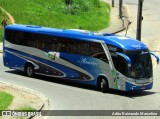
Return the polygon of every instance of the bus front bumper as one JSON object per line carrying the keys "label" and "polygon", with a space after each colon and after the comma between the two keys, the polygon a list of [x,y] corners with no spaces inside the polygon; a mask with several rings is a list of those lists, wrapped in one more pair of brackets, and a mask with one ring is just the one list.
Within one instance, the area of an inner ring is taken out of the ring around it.
{"label": "bus front bumper", "polygon": [[152,88],[153,84],[153,82],[152,82],[145,84],[135,84],[128,82],[126,82],[126,91],[134,91],[147,90]]}

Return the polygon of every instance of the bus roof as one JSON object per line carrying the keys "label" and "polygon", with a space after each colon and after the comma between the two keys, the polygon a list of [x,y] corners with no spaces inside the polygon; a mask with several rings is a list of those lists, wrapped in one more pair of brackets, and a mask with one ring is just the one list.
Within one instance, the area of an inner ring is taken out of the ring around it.
{"label": "bus roof", "polygon": [[115,46],[120,48],[124,50],[146,50],[148,49],[147,46],[139,41],[129,37],[125,37],[112,34],[102,33],[96,33],[84,30],[72,29],[58,29],[45,27],[29,25],[13,24],[15,25],[9,25],[4,28],[6,29],[15,30],[27,32],[30,32],[44,34],[52,35],[64,37],[74,38],[86,40],[98,40],[103,41],[107,44]]}

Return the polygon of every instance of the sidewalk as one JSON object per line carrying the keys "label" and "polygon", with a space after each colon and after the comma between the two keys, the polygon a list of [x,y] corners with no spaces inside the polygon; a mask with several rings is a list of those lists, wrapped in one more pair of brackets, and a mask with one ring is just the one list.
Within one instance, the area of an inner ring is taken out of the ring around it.
{"label": "sidewalk", "polygon": [[112,7],[111,2],[110,0],[103,0],[106,2],[109,4],[110,4],[111,8],[110,15],[110,25],[109,27],[102,30],[100,30],[100,32],[107,33],[117,33],[121,31],[125,30],[126,27],[128,23],[128,19],[125,18],[129,18],[127,16],[128,16],[128,12],[126,11],[128,11],[126,7],[124,5],[123,8],[123,12],[124,10],[123,16],[126,16],[124,19],[119,18],[119,6],[116,2],[114,6],[115,7]]}
{"label": "sidewalk", "polygon": [[0,53],[4,52],[3,51],[3,45],[4,44],[0,43]]}

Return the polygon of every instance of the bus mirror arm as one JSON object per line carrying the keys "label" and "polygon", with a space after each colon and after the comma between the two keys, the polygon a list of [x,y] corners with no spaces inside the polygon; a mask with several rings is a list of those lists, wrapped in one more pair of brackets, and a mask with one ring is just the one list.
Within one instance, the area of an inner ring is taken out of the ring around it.
{"label": "bus mirror arm", "polygon": [[155,54],[152,52],[149,53],[154,56],[156,58],[157,62],[158,65],[159,63],[159,56]]}
{"label": "bus mirror arm", "polygon": [[122,53],[116,52],[116,54],[122,57],[127,61],[128,65],[128,67],[131,67],[131,59],[126,55]]}

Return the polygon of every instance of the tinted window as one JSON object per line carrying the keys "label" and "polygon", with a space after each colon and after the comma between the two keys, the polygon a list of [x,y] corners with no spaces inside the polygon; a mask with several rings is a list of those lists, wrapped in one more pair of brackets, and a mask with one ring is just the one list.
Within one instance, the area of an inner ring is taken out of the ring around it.
{"label": "tinted window", "polygon": [[40,49],[44,49],[56,51],[57,49],[58,41],[57,43],[57,38],[55,38],[51,36],[41,34],[33,33],[19,31],[7,30],[6,31],[6,40],[14,44],[26,46],[33,47]]}
{"label": "tinted window", "polygon": [[14,44],[26,46],[33,47],[40,49],[50,50],[58,52],[64,52],[68,53],[81,55],[94,57],[104,61],[107,62],[108,62],[107,58],[104,52],[103,48],[101,44],[96,42],[86,41],[79,40],[77,39],[60,37],[48,35],[33,33],[26,32],[20,31],[6,30],[6,40]]}

